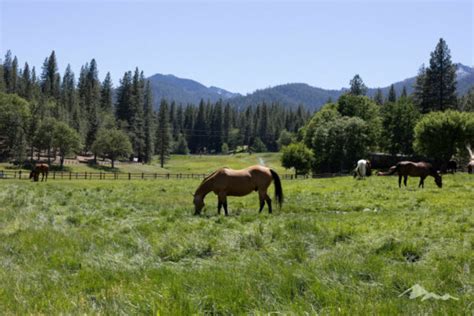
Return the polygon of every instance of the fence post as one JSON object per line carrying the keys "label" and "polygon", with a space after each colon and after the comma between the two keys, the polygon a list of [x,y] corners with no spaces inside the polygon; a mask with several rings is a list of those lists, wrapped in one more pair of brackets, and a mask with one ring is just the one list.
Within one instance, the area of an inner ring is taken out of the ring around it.
{"label": "fence post", "polygon": [[170,178],[170,174],[168,172],[167,177],[168,180]]}
{"label": "fence post", "polygon": [[84,179],[87,179],[87,172],[84,172]]}
{"label": "fence post", "polygon": [[72,178],[72,172],[69,172],[69,180],[73,179]]}
{"label": "fence post", "polygon": [[19,174],[19,179],[21,179],[22,171],[20,169]]}
{"label": "fence post", "polygon": [[131,180],[131,173],[128,173],[128,180]]}
{"label": "fence post", "polygon": [[144,173],[142,173],[141,178],[144,179]]}
{"label": "fence post", "polygon": [[14,175],[15,180],[16,178],[16,176],[17,172],[15,170]]}

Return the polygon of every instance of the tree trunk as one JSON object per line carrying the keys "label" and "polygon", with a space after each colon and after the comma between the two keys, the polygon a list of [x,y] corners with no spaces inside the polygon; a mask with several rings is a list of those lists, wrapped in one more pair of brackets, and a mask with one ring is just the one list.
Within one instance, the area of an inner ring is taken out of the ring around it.
{"label": "tree trunk", "polygon": [[111,158],[111,164],[113,170],[114,168],[114,160],[115,159]]}
{"label": "tree trunk", "polygon": [[65,156],[61,155],[60,158],[60,167],[62,171],[64,163]]}

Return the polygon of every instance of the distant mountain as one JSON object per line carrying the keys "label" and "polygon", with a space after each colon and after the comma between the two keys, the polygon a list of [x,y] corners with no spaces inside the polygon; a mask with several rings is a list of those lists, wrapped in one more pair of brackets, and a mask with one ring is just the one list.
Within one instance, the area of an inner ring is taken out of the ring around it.
{"label": "distant mountain", "polygon": [[[174,100],[179,103],[185,104],[189,103],[198,104],[201,99],[208,100],[212,102],[222,99],[238,107],[242,107],[259,103],[264,101],[268,103],[276,102],[289,107],[294,107],[301,104],[306,106],[309,110],[317,110],[330,99],[335,100],[348,89],[344,88],[337,90],[332,90],[313,87],[304,83],[290,83],[258,90],[244,96],[237,93],[233,93],[221,88],[213,87],[207,87],[198,82],[188,79],[184,79],[169,75],[157,74],[149,78],[154,95],[156,108],[163,97],[169,100]],[[457,84],[458,95],[464,95],[474,84],[474,68],[459,63],[456,64]],[[401,81],[393,83],[398,96],[400,95],[404,86],[406,87],[408,94],[413,93],[416,77],[412,77]],[[383,94],[387,97],[390,86],[385,87],[381,87]],[[376,92],[377,88],[369,88],[368,95],[373,96]]]}
{"label": "distant mountain", "polygon": [[304,105],[310,109],[316,109],[327,102],[331,98],[334,102],[343,92],[343,90],[328,90],[311,86],[304,83],[290,83],[255,91],[245,96],[238,96],[228,100],[232,104],[241,107],[249,105],[261,103],[264,101],[268,103],[279,103],[286,106],[292,107],[300,105]]}
{"label": "distant mountain", "polygon": [[[470,67],[457,62],[456,66],[457,68],[456,73],[457,87],[457,91],[458,95],[462,95],[466,94],[470,87],[474,86],[474,67]],[[402,91],[405,85],[408,94],[413,93],[416,79],[416,76],[394,83],[395,92],[396,91],[399,96]],[[375,95],[377,88],[370,88],[368,91],[368,95],[371,96]],[[382,88],[381,89],[384,95],[388,95],[388,92],[391,86],[387,86]]]}
{"label": "distant mountain", "polygon": [[148,78],[150,82],[154,98],[154,102],[155,108],[158,108],[161,99],[164,98],[168,100],[173,100],[179,103],[186,104],[190,103],[194,104],[198,104],[201,99],[208,100],[215,102],[220,99],[227,99],[241,95],[239,94],[230,92],[224,89],[216,87],[207,87],[196,81],[188,79],[179,78],[173,75],[156,74]]}

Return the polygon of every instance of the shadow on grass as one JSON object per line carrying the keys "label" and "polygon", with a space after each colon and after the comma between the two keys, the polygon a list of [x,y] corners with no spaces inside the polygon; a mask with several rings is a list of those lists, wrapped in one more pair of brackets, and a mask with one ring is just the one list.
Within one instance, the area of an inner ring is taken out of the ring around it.
{"label": "shadow on grass", "polygon": [[94,169],[99,171],[110,172],[120,172],[120,169],[118,168],[113,168],[110,166],[97,164],[89,161],[88,166]]}

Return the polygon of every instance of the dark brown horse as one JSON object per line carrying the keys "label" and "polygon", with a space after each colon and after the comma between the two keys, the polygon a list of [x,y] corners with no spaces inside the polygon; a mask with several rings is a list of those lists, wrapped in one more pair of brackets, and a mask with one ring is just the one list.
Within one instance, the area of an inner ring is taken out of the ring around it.
{"label": "dark brown horse", "polygon": [[467,167],[469,175],[470,174],[473,172],[474,168],[474,160],[472,160],[468,163]]}
{"label": "dark brown horse", "polygon": [[420,177],[419,187],[424,187],[424,181],[427,176],[433,176],[435,180],[436,185],[440,188],[442,187],[442,178],[430,163],[424,162],[400,161],[396,165],[391,167],[388,172],[379,172],[378,175],[381,176],[391,175],[397,173],[398,173],[399,177],[399,187],[401,187],[402,176],[404,179],[404,185],[407,186],[407,180],[408,176],[416,177]]}
{"label": "dark brown horse", "polygon": [[225,215],[228,216],[227,201],[227,196],[243,196],[247,195],[253,191],[258,191],[260,203],[260,207],[259,211],[261,212],[266,202],[270,213],[272,213],[272,209],[271,200],[267,193],[267,189],[274,180],[276,201],[280,207],[283,202],[283,193],[280,179],[277,173],[273,170],[262,166],[256,165],[240,170],[235,170],[228,168],[223,168],[219,169],[204,179],[194,194],[195,215],[199,215],[204,205],[204,199],[207,194],[212,191],[218,196],[218,214],[220,214],[222,205],[224,207]]}
{"label": "dark brown horse", "polygon": [[40,181],[47,181],[49,170],[49,166],[46,164],[36,164],[31,172],[29,177],[30,179],[33,178],[35,182],[39,181],[39,175],[41,172],[42,176],[42,180]]}

